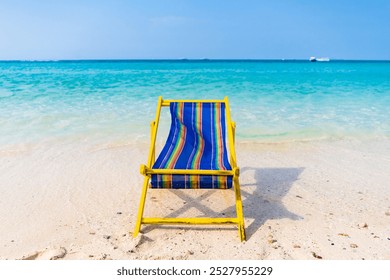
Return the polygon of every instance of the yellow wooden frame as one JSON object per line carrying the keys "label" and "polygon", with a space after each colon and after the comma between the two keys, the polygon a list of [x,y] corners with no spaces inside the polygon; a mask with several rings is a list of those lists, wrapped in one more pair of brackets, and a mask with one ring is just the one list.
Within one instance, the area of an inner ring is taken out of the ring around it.
{"label": "yellow wooden frame", "polygon": [[[239,181],[239,169],[237,165],[235,149],[234,147],[235,141],[235,124],[231,119],[229,106],[227,96],[222,100],[164,100],[159,96],[155,120],[151,122],[151,144],[148,158],[147,165],[141,165],[140,173],[145,176],[141,196],[137,219],[133,236],[136,237],[140,231],[141,224],[199,224],[203,225],[226,224],[237,224],[239,233],[241,241],[245,241],[245,230],[241,196]],[[161,110],[161,107],[169,106],[171,102],[197,102],[203,103],[208,102],[225,104],[228,136],[228,140],[230,151],[230,163],[233,170],[197,170],[175,169],[152,169],[155,159],[155,145],[157,133]],[[229,175],[233,176],[233,186],[235,194],[236,210],[236,217],[216,218],[211,217],[191,218],[169,218],[143,217],[146,197],[149,181],[152,174],[169,174],[192,175],[216,175],[225,176]]]}

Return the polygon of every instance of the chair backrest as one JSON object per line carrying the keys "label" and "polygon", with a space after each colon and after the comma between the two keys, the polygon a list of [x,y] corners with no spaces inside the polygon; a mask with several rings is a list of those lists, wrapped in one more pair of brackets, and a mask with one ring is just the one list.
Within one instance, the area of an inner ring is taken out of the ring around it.
{"label": "chair backrest", "polygon": [[[229,162],[226,144],[226,112],[225,103],[221,102],[170,102],[171,120],[171,126],[167,141],[152,168],[161,169],[183,169],[218,170],[232,170],[231,166]],[[174,179],[168,175],[154,175],[152,178],[152,187],[163,188],[171,187],[176,188],[227,188],[231,187],[231,178],[222,178],[225,176],[201,176],[173,175]]]}

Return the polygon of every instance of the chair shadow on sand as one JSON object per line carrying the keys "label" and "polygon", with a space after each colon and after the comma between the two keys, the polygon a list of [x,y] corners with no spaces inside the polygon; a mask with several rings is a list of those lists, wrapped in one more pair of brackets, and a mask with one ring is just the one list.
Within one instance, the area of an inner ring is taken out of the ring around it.
{"label": "chair shadow on sand", "polygon": [[[291,212],[283,205],[282,199],[288,193],[294,182],[298,180],[300,175],[304,169],[303,167],[293,168],[265,168],[243,167],[240,173],[243,174],[250,171],[254,171],[254,176],[255,182],[251,183],[244,183],[240,179],[241,187],[241,194],[243,202],[243,208],[246,224],[246,235],[247,241],[267,220],[288,218],[294,220],[302,219],[302,217]],[[225,216],[235,216],[235,204],[229,207],[220,212],[216,212],[202,202],[208,198],[216,192],[220,192],[222,190],[210,190],[195,198],[185,193],[189,190],[168,190],[187,203],[170,213],[167,217],[177,217],[184,214],[192,208],[195,208],[207,217],[212,216],[218,217]],[[153,225],[144,226],[143,232],[148,232],[160,226]],[[207,230],[220,230],[220,227],[217,228],[207,227]],[[192,227],[196,230],[202,230],[206,227]],[[182,228],[182,226],[164,226],[164,228],[172,227],[177,228]],[[254,188],[253,192],[248,191]]]}
{"label": "chair shadow on sand", "polygon": [[244,209],[244,214],[246,218],[253,219],[253,222],[246,227],[247,238],[249,239],[267,220],[287,218],[293,220],[299,220],[304,218],[291,212],[285,207],[282,201],[283,197],[288,193],[294,182],[298,180],[300,175],[304,169],[303,167],[295,168],[257,168],[243,167],[241,173],[246,171],[253,170],[255,182],[241,185],[244,189],[247,187],[254,187],[254,190],[252,194],[245,191],[241,191],[246,200],[243,201]]}

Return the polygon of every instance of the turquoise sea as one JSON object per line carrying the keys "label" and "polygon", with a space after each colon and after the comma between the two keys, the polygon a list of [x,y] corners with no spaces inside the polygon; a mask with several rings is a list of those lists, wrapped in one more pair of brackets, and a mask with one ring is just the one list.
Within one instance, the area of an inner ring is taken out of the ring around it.
{"label": "turquoise sea", "polygon": [[[390,61],[334,61],[326,62],[255,60],[244,61],[204,60],[148,61],[126,60],[122,61],[51,61],[45,62],[23,61],[0,61],[0,145],[38,143],[44,141],[100,141],[147,142],[149,138],[149,123],[154,117],[157,98],[160,94],[167,99],[218,99],[228,95],[231,104],[232,116],[237,123],[237,138],[241,141],[273,142],[299,140],[359,138],[390,138]],[[163,114],[168,119],[161,126],[168,126],[169,114]]]}

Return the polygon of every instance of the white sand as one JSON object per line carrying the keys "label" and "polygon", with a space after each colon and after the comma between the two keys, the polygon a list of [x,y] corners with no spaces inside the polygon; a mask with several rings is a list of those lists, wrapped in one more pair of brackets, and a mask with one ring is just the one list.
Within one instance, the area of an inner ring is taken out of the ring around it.
{"label": "white sand", "polygon": [[[146,162],[148,144],[108,145],[98,145],[73,143],[30,147],[16,147],[0,150],[0,259],[316,259],[390,259],[390,140],[364,142],[346,141],[275,144],[237,144],[237,150],[240,169],[247,238],[246,242],[240,243],[236,229],[232,226],[142,226],[142,234],[135,240],[128,233],[133,231],[143,178],[139,173],[139,165]],[[204,215],[227,216],[235,214],[233,191],[191,190],[183,191],[149,190],[145,214],[149,216],[158,215],[185,216]]]}

